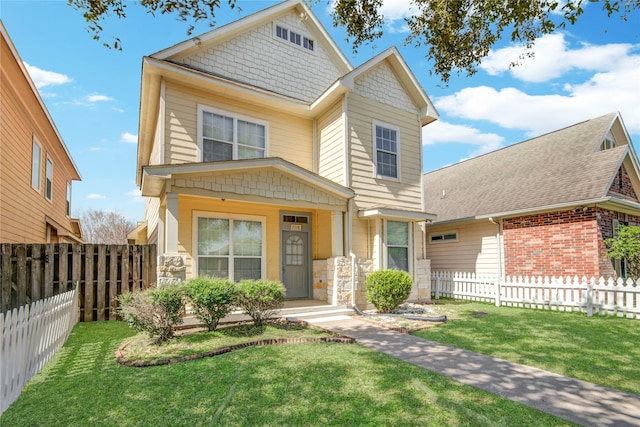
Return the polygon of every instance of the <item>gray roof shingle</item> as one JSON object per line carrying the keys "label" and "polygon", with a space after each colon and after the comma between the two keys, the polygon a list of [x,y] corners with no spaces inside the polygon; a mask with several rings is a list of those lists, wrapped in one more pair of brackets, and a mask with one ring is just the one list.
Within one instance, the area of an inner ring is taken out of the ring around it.
{"label": "gray roof shingle", "polygon": [[437,222],[512,211],[600,198],[606,196],[611,180],[617,172],[627,152],[627,145],[621,145],[608,150],[598,151],[599,146],[617,116],[616,112],[574,125],[465,161],[423,175],[423,187],[425,194],[425,209],[439,216]]}

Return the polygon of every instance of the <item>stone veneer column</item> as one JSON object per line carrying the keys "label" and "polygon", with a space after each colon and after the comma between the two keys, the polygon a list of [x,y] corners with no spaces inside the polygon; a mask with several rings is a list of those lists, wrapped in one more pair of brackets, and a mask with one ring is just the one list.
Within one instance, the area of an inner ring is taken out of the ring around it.
{"label": "stone veneer column", "polygon": [[166,254],[158,256],[157,271],[157,275],[158,281],[157,286],[160,287],[167,285],[179,283],[186,280],[186,266],[185,257],[181,255],[168,255]]}
{"label": "stone veneer column", "polygon": [[426,301],[431,300],[431,272],[430,259],[417,259],[415,262],[415,274],[414,281],[409,300],[416,301],[414,300]]}

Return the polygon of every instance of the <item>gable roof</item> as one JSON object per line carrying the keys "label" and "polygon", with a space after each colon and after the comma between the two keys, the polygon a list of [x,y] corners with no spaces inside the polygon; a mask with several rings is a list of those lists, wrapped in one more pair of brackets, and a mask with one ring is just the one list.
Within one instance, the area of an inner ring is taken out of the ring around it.
{"label": "gable roof", "polygon": [[[0,36],[4,39],[12,54],[13,60],[19,67],[23,75],[47,119],[60,144],[63,149],[75,175],[72,178],[76,180],[82,180],[81,176],[77,166],[74,161],[47,108],[43,101],[37,88],[26,68],[5,27],[2,21],[0,19]],[[7,59],[3,57],[2,61],[6,61]]]}
{"label": "gable roof", "polygon": [[[618,113],[612,113],[580,123],[450,166],[423,175],[423,183],[426,209],[438,215],[437,222],[488,217],[496,217],[566,206],[609,201],[612,197],[608,196],[610,185],[623,163],[630,175],[637,194],[640,187],[636,157]],[[607,150],[598,150],[606,134],[614,129],[617,137],[615,147]],[[627,202],[638,207],[640,203]]]}

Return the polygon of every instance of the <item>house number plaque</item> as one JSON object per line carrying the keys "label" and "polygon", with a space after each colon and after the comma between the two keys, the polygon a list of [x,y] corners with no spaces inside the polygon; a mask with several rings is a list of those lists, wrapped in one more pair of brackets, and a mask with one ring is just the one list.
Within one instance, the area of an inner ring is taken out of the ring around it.
{"label": "house number plaque", "polygon": [[291,224],[291,231],[300,231],[302,230],[302,226],[299,224]]}

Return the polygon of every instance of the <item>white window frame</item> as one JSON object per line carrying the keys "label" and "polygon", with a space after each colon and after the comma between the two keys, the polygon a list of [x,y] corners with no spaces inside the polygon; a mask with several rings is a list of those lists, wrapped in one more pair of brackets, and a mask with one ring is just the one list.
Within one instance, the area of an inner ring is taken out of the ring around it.
{"label": "white window frame", "polygon": [[600,150],[603,151],[611,149],[615,147],[615,140],[611,132],[609,131],[605,136],[602,141],[600,145]]}
{"label": "white window frame", "polygon": [[[193,277],[197,277],[199,269],[198,240],[198,218],[207,218],[224,219],[232,221],[238,220],[242,220],[258,222],[262,223],[262,234],[261,263],[261,279],[266,280],[266,256],[267,252],[266,235],[266,216],[260,216],[235,214],[207,211],[193,211],[192,220],[192,233],[193,245],[192,252],[193,268],[192,273]],[[230,235],[229,264],[229,280],[234,281],[233,275],[234,270],[233,242]],[[230,224],[230,234],[234,232]]]}
{"label": "white window frame", "polygon": [[[316,44],[315,40],[310,38],[303,34],[293,30],[287,26],[276,22],[274,22],[273,29],[273,35],[275,39],[279,41],[296,47],[310,53],[314,53]],[[278,29],[282,31],[286,31],[286,38],[278,34]],[[292,37],[296,38],[296,41],[292,40]],[[297,43],[297,39],[299,39],[300,43]]]}
{"label": "white window frame", "polygon": [[[45,169],[45,198],[51,202],[53,201],[53,195],[54,191],[53,184],[54,183],[53,176],[53,169],[54,167],[53,162],[49,156],[46,156]],[[48,186],[50,182],[50,187]]]}
{"label": "white window frame", "polygon": [[413,267],[413,223],[409,221],[398,220],[390,219],[384,219],[383,222],[384,231],[383,246],[383,264],[385,269],[389,269],[389,256],[388,252],[389,248],[394,247],[405,247],[403,246],[393,245],[389,245],[388,240],[388,221],[406,223],[407,225],[408,238],[407,253],[408,261],[407,272],[412,275]]}
{"label": "white window frame", "polygon": [[[372,125],[372,144],[373,152],[374,176],[375,178],[393,181],[400,181],[401,173],[401,165],[400,152],[401,142],[400,127],[387,123],[376,120],[373,120]],[[377,127],[388,129],[396,132],[396,152],[394,153],[396,156],[396,168],[397,176],[395,177],[384,175],[378,172],[378,168],[377,155],[378,151],[377,144]]]}
{"label": "white window frame", "polygon": [[[428,244],[438,244],[458,242],[459,240],[459,235],[458,230],[450,230],[446,231],[442,231],[429,233]],[[445,236],[455,235],[455,238],[445,239]],[[435,240],[434,242],[433,237],[440,237],[443,239]]]}
{"label": "white window frame", "polygon": [[[42,154],[42,146],[37,140],[34,135],[32,139],[32,161],[31,184],[32,188],[38,192],[42,191],[41,190]],[[36,154],[36,147],[37,149],[37,157]]]}
{"label": "white window frame", "polygon": [[72,189],[71,182],[67,182],[66,191],[66,201],[65,210],[66,216],[70,218],[71,216],[71,207],[72,193]]}
{"label": "white window frame", "polygon": [[262,158],[268,157],[269,145],[269,123],[266,121],[228,111],[223,110],[208,106],[199,104],[197,110],[197,155],[198,161],[203,162],[204,151],[203,144],[203,113],[208,113],[220,115],[233,119],[232,160],[238,160],[238,131],[238,120],[245,121],[254,124],[262,126],[265,128],[265,140],[264,155]]}

